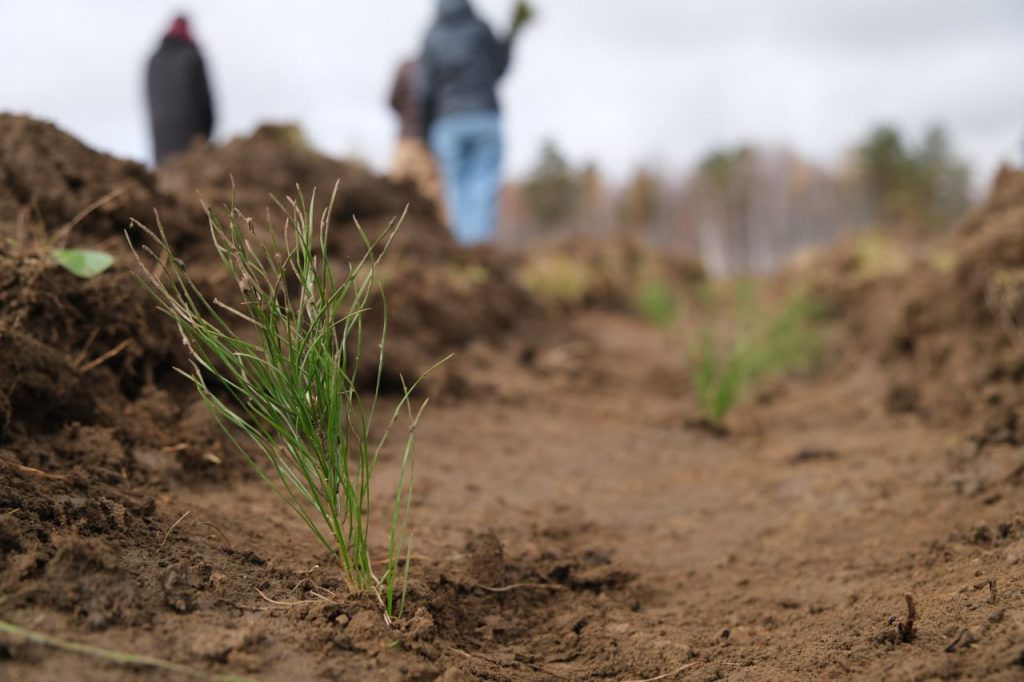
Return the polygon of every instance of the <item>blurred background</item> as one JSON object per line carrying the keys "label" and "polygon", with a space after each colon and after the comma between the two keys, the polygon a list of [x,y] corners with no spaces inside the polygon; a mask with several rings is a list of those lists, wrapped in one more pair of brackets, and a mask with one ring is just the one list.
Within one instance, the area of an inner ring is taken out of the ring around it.
{"label": "blurred background", "polygon": [[[769,270],[804,246],[833,239],[837,234],[887,224],[912,232],[942,230],[988,186],[1001,161],[1019,162],[1024,136],[1024,91],[1018,85],[1024,58],[1024,4],[1016,0],[831,0],[694,0],[536,0],[537,20],[517,44],[512,68],[502,87],[507,158],[500,242],[515,246],[565,233],[604,233],[627,229],[665,248],[696,253],[713,273]],[[145,65],[175,13],[188,13],[206,60],[217,112],[214,142],[224,142],[269,121],[296,123],[319,151],[386,170],[399,125],[386,103],[397,63],[418,53],[436,3],[421,0],[246,2],[231,1],[9,0],[0,4],[0,49],[8,66],[0,77],[0,109],[47,118],[102,151],[148,163],[152,162],[143,82]],[[511,1],[477,0],[475,6],[499,34],[509,25]]]}

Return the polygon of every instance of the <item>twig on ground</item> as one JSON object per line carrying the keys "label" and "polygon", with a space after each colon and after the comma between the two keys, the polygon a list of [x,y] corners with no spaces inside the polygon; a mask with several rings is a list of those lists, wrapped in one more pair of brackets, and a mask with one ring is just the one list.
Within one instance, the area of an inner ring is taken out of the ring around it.
{"label": "twig on ground", "polygon": [[230,675],[213,675],[207,671],[199,670],[183,665],[147,656],[132,654],[59,639],[39,632],[23,628],[8,622],[0,620],[0,632],[32,642],[66,651],[87,655],[123,665],[148,667],[175,673],[197,679],[214,680],[221,682],[246,682],[247,678]]}
{"label": "twig on ground", "polygon": [[0,462],[3,462],[20,472],[26,474],[54,480],[63,480],[67,477],[63,475],[49,473],[35,468],[8,461],[0,458]]}
{"label": "twig on ground", "polygon": [[644,680],[627,680],[623,682],[655,682],[672,677],[696,665],[698,662],[691,662],[676,669],[655,677],[643,679]]}
{"label": "twig on ground", "polygon": [[216,599],[216,603],[220,604],[224,604],[243,611],[261,612],[270,610],[269,608],[261,607],[256,607],[241,605],[234,601],[221,597]]}
{"label": "twig on ground", "polygon": [[56,231],[53,234],[49,241],[50,244],[55,244],[63,239],[83,220],[91,213],[119,196],[126,191],[124,187],[118,187],[98,199],[87,205],[67,223]]}
{"label": "twig on ground", "polygon": [[559,591],[567,589],[565,585],[549,583],[518,583],[505,586],[497,587],[488,586],[480,584],[472,584],[471,587],[480,589],[491,592],[498,593],[506,592],[518,589],[543,589],[555,591]]}
{"label": "twig on ground", "polygon": [[114,347],[101,355],[78,368],[79,373],[86,373],[122,352],[130,345],[132,339],[125,339]]}
{"label": "twig on ground", "polygon": [[321,600],[329,602],[334,602],[338,601],[338,595],[332,591],[317,587],[317,589],[310,590],[310,593],[317,597]]}
{"label": "twig on ground", "polygon": [[291,607],[306,604],[318,603],[322,599],[310,600],[298,600],[287,602],[276,600],[269,597],[263,592],[259,588],[255,588],[256,591],[263,600],[275,605],[285,607]]}
{"label": "twig on ground", "polygon": [[905,620],[897,625],[897,631],[901,641],[907,643],[912,642],[916,635],[916,628],[915,626],[917,615],[915,603],[911,594],[907,592],[904,596],[907,604],[907,616]]}
{"label": "twig on ground", "polygon": [[178,519],[166,532],[161,543],[158,548],[158,551],[163,549],[170,535],[179,524],[183,522],[185,518],[187,518],[191,513],[191,509],[182,514]]}
{"label": "twig on ground", "polygon": [[80,350],[71,361],[71,365],[76,368],[82,365],[86,361],[86,357],[91,346],[100,331],[99,327],[93,329],[87,337],[85,342]]}
{"label": "twig on ground", "polygon": [[305,583],[310,583],[315,589],[316,585],[308,578],[301,578],[289,591],[289,593],[294,593],[299,587]]}
{"label": "twig on ground", "polygon": [[961,648],[965,648],[978,641],[978,637],[969,628],[963,628],[952,642],[945,647],[945,652],[949,653],[953,653]]}
{"label": "twig on ground", "polygon": [[208,526],[217,532],[221,537],[227,545],[229,550],[233,550],[233,545],[224,532],[214,524],[210,522],[197,520],[195,525],[201,525]]}
{"label": "twig on ground", "polygon": [[995,578],[991,578],[988,582],[990,593],[990,604],[996,604],[997,600],[997,586]]}

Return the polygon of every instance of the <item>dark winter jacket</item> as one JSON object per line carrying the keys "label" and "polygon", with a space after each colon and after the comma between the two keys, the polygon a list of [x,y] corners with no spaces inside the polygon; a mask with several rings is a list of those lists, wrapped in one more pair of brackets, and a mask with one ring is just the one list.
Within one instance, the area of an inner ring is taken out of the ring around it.
{"label": "dark winter jacket", "polygon": [[148,96],[157,163],[162,162],[169,154],[186,150],[194,137],[198,135],[209,137],[213,124],[212,105],[202,58],[197,47],[189,40],[167,36],[149,62],[147,77]]}
{"label": "dark winter jacket", "polygon": [[467,0],[439,0],[439,12],[437,20],[428,33],[420,63],[420,74],[418,92],[423,121],[427,123],[449,114],[479,111],[497,111],[499,107],[495,93],[496,83],[505,72],[509,62],[510,44],[508,40],[498,41],[490,30],[474,13]]}
{"label": "dark winter jacket", "polygon": [[392,107],[399,116],[401,124],[400,134],[402,138],[425,138],[425,132],[415,90],[418,68],[417,62],[412,59],[401,64],[394,84],[390,101]]}

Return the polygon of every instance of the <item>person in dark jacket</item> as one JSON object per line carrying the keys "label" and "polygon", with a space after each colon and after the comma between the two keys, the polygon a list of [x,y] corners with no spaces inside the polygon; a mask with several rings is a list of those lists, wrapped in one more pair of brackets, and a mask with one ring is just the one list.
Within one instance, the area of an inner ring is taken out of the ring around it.
{"label": "person in dark jacket", "polygon": [[149,61],[147,75],[147,91],[157,165],[165,160],[168,155],[186,150],[196,136],[209,137],[213,126],[212,104],[203,59],[192,37],[187,17],[179,16],[174,21],[159,48]]}
{"label": "person in dark jacket", "polygon": [[496,226],[502,152],[499,107],[494,88],[508,67],[512,42],[532,13],[523,1],[517,5],[512,31],[506,39],[497,40],[489,28],[478,18],[467,0],[439,0],[437,19],[428,33],[419,66],[418,95],[421,117],[426,127],[430,146],[441,168],[448,214],[451,218],[456,239],[462,244],[469,245],[489,241]]}

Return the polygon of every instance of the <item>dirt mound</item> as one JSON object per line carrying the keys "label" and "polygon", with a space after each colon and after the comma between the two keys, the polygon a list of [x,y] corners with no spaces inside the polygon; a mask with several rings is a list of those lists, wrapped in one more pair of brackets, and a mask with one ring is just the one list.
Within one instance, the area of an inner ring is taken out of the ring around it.
{"label": "dirt mound", "polygon": [[[419,559],[408,601],[410,615],[398,629],[387,630],[373,599],[349,595],[329,557],[308,554],[318,567],[296,561],[289,547],[258,542],[246,526],[200,501],[206,495],[232,497],[230,505],[253,504],[246,519],[281,519],[281,508],[262,483],[233,471],[212,423],[188,385],[171,371],[184,363],[177,334],[137,283],[124,252],[122,231],[131,217],[145,217],[153,205],[203,287],[214,293],[226,286],[212,247],[188,229],[203,223],[158,189],[144,168],[92,152],[47,124],[6,116],[0,130],[14,141],[0,152],[2,224],[9,242],[0,248],[0,598],[4,618],[110,648],[146,649],[200,668],[273,673],[277,660],[305,660],[311,675],[329,678],[386,674],[407,679],[494,677],[550,679],[568,674],[591,676],[658,675],[687,661],[687,646],[645,635],[634,614],[640,588],[601,551],[578,551],[570,541],[578,530],[539,530],[507,547],[492,533],[475,535],[457,555]],[[516,281],[510,259],[486,250],[461,252],[427,211],[414,210],[381,274],[389,299],[388,373],[413,376],[447,352],[476,343],[502,344],[536,317],[536,306]],[[358,212],[382,223],[404,207],[407,192],[351,167],[288,146],[266,130],[225,150],[198,149],[180,160],[219,175],[237,162],[272,173],[268,178],[235,173],[238,184],[254,188],[248,209],[261,216],[267,191],[288,193],[294,183],[342,176],[344,188],[335,213]],[[68,241],[109,249],[122,258],[111,270],[85,281],[54,264],[47,244],[69,223]],[[0,658],[13,675],[40,679],[61,678],[38,648],[4,638]],[[228,476],[233,488],[208,490],[207,484]],[[449,380],[464,371],[456,360],[447,369]],[[220,153],[228,158],[218,166],[209,159]],[[134,638],[142,631],[152,647]]]}
{"label": "dirt mound", "polygon": [[834,308],[846,337],[841,354],[846,370],[862,367],[867,359],[880,365],[886,378],[878,398],[891,415],[914,415],[934,427],[954,427],[964,435],[960,443],[947,451],[942,483],[957,494],[993,502],[1024,485],[1024,462],[1018,450],[1024,443],[1024,297],[1024,173],[1003,168],[987,201],[972,212],[961,224],[945,249],[949,257],[936,258],[925,250],[894,271],[864,275],[849,250],[835,252],[821,291]]}
{"label": "dirt mound", "polygon": [[921,257],[896,273],[859,277],[851,254],[830,261],[831,277],[821,289],[853,335],[846,356],[853,361],[871,354],[883,364],[890,379],[886,401],[891,411],[913,413],[937,422],[953,419],[965,424],[994,419],[1004,424],[1016,421],[1015,411],[1024,390],[1024,326],[1024,254],[1024,173],[1003,169],[988,201],[963,221],[951,245],[955,263],[947,264]]}
{"label": "dirt mound", "polygon": [[[437,221],[435,205],[417,194],[411,183],[396,183],[377,176],[358,165],[327,158],[308,147],[295,127],[263,126],[250,137],[235,139],[222,147],[200,146],[171,160],[157,172],[159,188],[183,201],[198,201],[197,191],[210,206],[233,205],[260,224],[271,205],[271,219],[280,222],[271,197],[295,196],[297,184],[305,193],[317,188],[319,206],[326,207],[331,190],[338,183],[331,217],[331,252],[339,261],[360,258],[366,248],[353,221],[356,217],[372,240],[395,218],[408,211],[380,271],[388,300],[388,342],[385,349],[385,378],[390,386],[399,386],[399,376],[416,377],[449,353],[457,352],[474,340],[494,342],[536,317],[539,310],[516,281],[510,259],[486,250],[466,252],[456,247],[448,231]],[[380,329],[383,319],[383,306],[376,305],[366,329]],[[226,301],[237,293],[224,283],[216,293]],[[441,377],[460,373],[457,361],[441,370]],[[220,265],[209,258],[204,270],[215,271]],[[372,348],[377,340],[367,336],[366,345]]]}
{"label": "dirt mound", "polygon": [[94,151],[51,124],[25,117],[0,114],[0,237],[20,243],[55,237],[72,244],[87,243],[122,252],[124,248],[123,233],[132,218],[147,219],[158,209],[176,248],[183,249],[205,236],[205,220],[194,201],[183,204],[158,192],[153,176],[139,164],[114,158]]}
{"label": "dirt mound", "polygon": [[[154,472],[161,476],[186,476],[190,472],[219,470],[222,450],[214,424],[202,409],[191,387],[172,370],[186,363],[176,330],[157,310],[130,272],[118,266],[92,280],[79,279],[54,264],[45,251],[0,248],[0,467],[43,469],[100,465],[115,480]],[[86,474],[74,486],[88,496],[95,481]]]}
{"label": "dirt mound", "polygon": [[1024,312],[1020,274],[1024,265],[1024,174],[1003,171],[988,202],[965,222],[957,246],[957,265],[951,276],[932,272],[923,274],[909,287],[900,322],[884,358],[905,373],[896,389],[904,392],[916,385],[919,392],[918,405],[923,412],[942,418],[948,415],[987,416],[1020,403],[1024,365],[1024,350],[1017,321],[1024,321]]}
{"label": "dirt mound", "polygon": [[[436,218],[435,208],[409,185],[391,183],[354,164],[331,160],[306,147],[292,128],[269,126],[223,147],[199,147],[171,161],[156,178],[140,165],[95,152],[50,124],[23,117],[0,115],[0,236],[13,244],[49,243],[96,246],[115,254],[123,268],[135,267],[122,235],[133,217],[155,227],[152,211],[156,210],[177,254],[182,257],[204,291],[231,302],[238,289],[227,280],[210,239],[197,191],[214,207],[230,203],[234,192],[236,207],[261,222],[270,204],[272,217],[278,217],[270,196],[294,196],[297,184],[307,191],[318,186],[321,206],[325,206],[331,188],[340,180],[332,217],[332,254],[340,260],[361,256],[365,248],[352,220],[355,215],[372,237],[408,208],[408,215],[385,262],[389,308],[389,343],[386,352],[387,378],[396,386],[400,375],[413,377],[472,340],[495,341],[538,313],[515,279],[509,259],[489,252],[462,252]],[[31,307],[31,302],[16,297],[53,298],[60,305],[36,342],[61,337],[63,352],[102,354],[125,342],[112,365],[136,391],[141,382],[140,354],[155,334],[160,337],[165,355],[177,338],[158,325],[127,270],[78,287],[84,292],[67,301],[52,290],[57,281],[73,281],[40,259],[3,270],[4,306]],[[70,334],[60,325],[91,318],[110,326],[104,329],[85,328],[84,334]],[[72,403],[52,402],[81,412],[84,408],[69,387],[58,391]],[[61,381],[50,376],[45,394],[54,399]],[[374,314],[379,325],[384,311],[378,306]],[[55,363],[39,360],[38,367],[55,367]],[[32,375],[44,382],[45,371]],[[97,310],[109,304],[110,315]],[[48,274],[40,279],[32,268]],[[34,341],[22,339],[25,349]],[[28,354],[18,362],[30,363]]]}
{"label": "dirt mound", "polygon": [[371,236],[375,236],[408,207],[408,214],[394,244],[395,253],[410,252],[425,262],[451,254],[455,247],[449,232],[437,221],[435,205],[418,194],[410,182],[398,184],[373,174],[361,166],[328,158],[309,147],[295,127],[266,125],[249,137],[235,139],[222,147],[200,146],[169,160],[156,174],[159,188],[185,202],[196,202],[198,193],[212,206],[235,204],[244,213],[259,220],[264,215],[273,195],[280,200],[295,194],[297,184],[306,193],[315,188],[324,207],[336,182],[338,187],[331,218],[338,255],[357,258],[364,248],[353,222],[355,217]]}
{"label": "dirt mound", "polygon": [[55,426],[76,421],[88,424],[110,421],[101,415],[118,410],[122,401],[138,397],[145,385],[153,382],[154,374],[169,366],[177,344],[171,325],[160,317],[130,272],[117,268],[91,280],[79,279],[55,265],[44,252],[0,250],[0,389],[0,433],[48,431]]}

